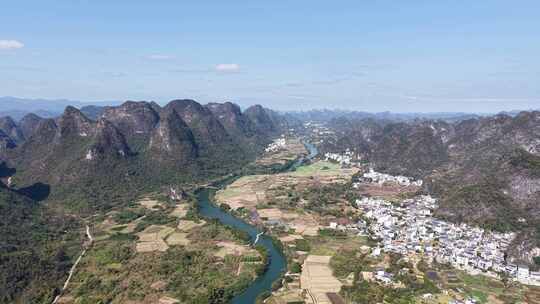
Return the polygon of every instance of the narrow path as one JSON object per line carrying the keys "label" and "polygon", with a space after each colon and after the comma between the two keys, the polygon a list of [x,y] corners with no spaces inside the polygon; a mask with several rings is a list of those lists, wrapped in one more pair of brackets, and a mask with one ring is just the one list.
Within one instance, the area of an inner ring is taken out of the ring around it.
{"label": "narrow path", "polygon": [[62,295],[65,290],[66,290],[75,271],[77,266],[86,252],[89,247],[93,242],[93,238],[90,232],[90,228],[87,224],[86,227],[86,235],[89,240],[89,242],[88,246],[85,246],[85,247],[73,265],[70,270],[67,278],[62,288],[61,292],[57,295],[52,303],[52,304],[56,304]]}

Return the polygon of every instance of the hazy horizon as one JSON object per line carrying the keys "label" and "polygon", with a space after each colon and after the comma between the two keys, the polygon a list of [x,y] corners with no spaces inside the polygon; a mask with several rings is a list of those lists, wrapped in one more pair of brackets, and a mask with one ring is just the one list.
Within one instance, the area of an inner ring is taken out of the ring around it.
{"label": "hazy horizon", "polygon": [[[176,99],[192,99],[202,104],[208,104],[192,98],[175,98],[167,101],[145,100],[135,100],[131,99],[120,101],[81,101],[62,98],[56,99],[28,98],[28,99],[12,96],[0,96],[0,102],[4,102],[5,99],[14,99],[24,101],[24,103],[20,104],[13,103],[11,108],[9,103],[0,104],[0,115],[10,111],[21,111],[28,112],[47,111],[57,114],[61,112],[68,106],[73,106],[80,108],[87,106],[118,106],[125,102],[130,101],[141,102],[139,101],[151,102],[155,102],[161,106],[165,105],[169,102]],[[335,107],[330,107],[310,108],[295,110],[284,110],[270,107],[272,106],[262,105],[270,109],[285,113],[294,113],[323,112],[325,111],[349,113],[356,112],[363,112],[371,114],[380,114],[385,113],[409,115],[410,114],[460,114],[493,115],[503,112],[538,111],[540,108],[518,109],[514,109],[491,112],[473,112],[464,110],[460,111],[403,111],[399,112],[395,111],[372,111],[351,109]],[[218,103],[231,102],[237,104],[244,110],[250,106],[256,105],[257,103],[241,105],[234,101],[228,100],[223,101],[214,101],[209,103],[217,102]],[[26,106],[30,108],[21,108],[21,105]]]}

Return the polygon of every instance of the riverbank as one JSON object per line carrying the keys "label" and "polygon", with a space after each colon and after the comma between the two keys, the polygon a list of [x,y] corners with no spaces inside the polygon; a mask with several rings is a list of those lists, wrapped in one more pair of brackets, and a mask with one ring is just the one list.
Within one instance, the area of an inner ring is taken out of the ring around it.
{"label": "riverbank", "polygon": [[[244,292],[233,298],[231,303],[236,304],[246,304],[255,303],[258,297],[265,294],[269,294],[272,290],[273,284],[283,276],[287,268],[287,262],[281,247],[279,241],[270,235],[261,234],[261,229],[256,227],[255,223],[249,223],[245,220],[239,217],[233,215],[223,208],[220,208],[215,202],[211,201],[212,195],[215,191],[215,187],[223,188],[234,181],[238,177],[230,176],[222,180],[212,184],[212,189],[206,188],[198,189],[197,194],[198,208],[199,214],[205,218],[218,220],[223,224],[248,233],[253,243],[257,240],[257,246],[261,246],[267,251],[268,263],[266,270],[263,275],[258,277]],[[283,171],[293,170],[303,164],[305,160],[314,158],[318,153],[316,147],[308,143],[304,144],[309,152],[309,155],[299,157],[286,166]]]}

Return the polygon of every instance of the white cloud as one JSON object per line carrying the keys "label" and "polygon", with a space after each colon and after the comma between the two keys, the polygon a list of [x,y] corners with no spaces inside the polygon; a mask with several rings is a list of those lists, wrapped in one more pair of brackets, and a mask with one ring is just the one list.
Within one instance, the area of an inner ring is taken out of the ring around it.
{"label": "white cloud", "polygon": [[148,56],[148,59],[157,60],[166,60],[173,59],[174,57],[174,56],[162,54],[153,54]]}
{"label": "white cloud", "polygon": [[19,49],[25,46],[24,45],[24,44],[19,41],[15,40],[0,40],[0,50],[4,50]]}
{"label": "white cloud", "polygon": [[239,71],[240,67],[238,64],[233,63],[230,63],[226,64],[219,64],[215,66],[216,71],[225,72],[234,72]]}

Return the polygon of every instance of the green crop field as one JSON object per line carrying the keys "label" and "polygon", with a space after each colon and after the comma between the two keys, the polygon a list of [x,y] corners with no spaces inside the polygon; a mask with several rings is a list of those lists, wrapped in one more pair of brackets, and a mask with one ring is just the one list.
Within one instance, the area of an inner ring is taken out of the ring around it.
{"label": "green crop field", "polygon": [[324,161],[320,161],[309,165],[298,167],[291,175],[306,177],[304,176],[323,175],[336,175],[340,173],[340,165],[338,164],[328,162]]}

